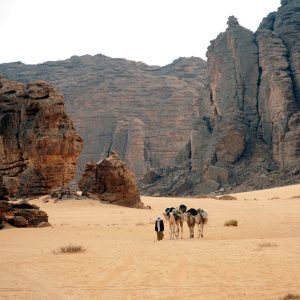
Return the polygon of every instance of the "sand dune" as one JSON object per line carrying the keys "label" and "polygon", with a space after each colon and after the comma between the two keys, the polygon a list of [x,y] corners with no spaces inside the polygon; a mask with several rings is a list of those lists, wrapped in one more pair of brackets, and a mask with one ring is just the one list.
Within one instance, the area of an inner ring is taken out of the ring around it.
{"label": "sand dune", "polygon": [[[43,203],[42,198],[33,201],[48,213],[53,228],[27,229],[10,228],[0,232],[0,299],[214,299],[279,299],[289,293],[300,294],[300,185],[235,195],[239,200],[223,201],[214,199],[178,198],[161,198],[143,197],[143,202],[151,206],[153,210],[141,210],[103,204],[93,201],[82,201],[68,200],[56,203]],[[164,241],[156,242],[153,221],[166,207],[178,205],[184,203],[191,207],[203,207],[209,212],[209,222],[204,231],[205,238],[189,240],[187,224],[184,225],[184,240],[169,241],[167,225]],[[69,254],[54,254],[53,251],[70,243],[86,248],[85,253]],[[238,227],[224,227],[224,222],[230,219],[238,219]]]}

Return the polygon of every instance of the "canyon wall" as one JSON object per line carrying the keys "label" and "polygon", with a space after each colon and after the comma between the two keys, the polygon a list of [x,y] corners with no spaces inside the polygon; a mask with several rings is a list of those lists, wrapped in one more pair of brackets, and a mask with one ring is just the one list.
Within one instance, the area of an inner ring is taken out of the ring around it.
{"label": "canyon wall", "polygon": [[242,27],[234,16],[229,17],[227,29],[211,42],[207,52],[207,66],[209,81],[207,95],[199,105],[199,111],[193,117],[190,139],[190,156],[180,156],[190,163],[190,168],[183,167],[182,160],[168,170],[158,170],[154,181],[142,186],[142,192],[152,194],[192,194],[213,192],[221,188],[234,191],[286,184],[299,181],[300,163],[300,99],[299,95],[300,53],[300,0],[295,0],[283,1],[277,12],[270,13],[261,23],[256,33]]}
{"label": "canyon wall", "polygon": [[58,86],[66,95],[66,108],[86,143],[81,158],[81,167],[89,160],[97,161],[107,156],[111,150],[116,150],[122,159],[129,163],[140,180],[146,175],[139,183],[143,193],[162,195],[177,195],[206,193],[224,189],[235,191],[292,183],[300,181],[300,0],[282,0],[278,11],[270,13],[262,22],[255,33],[241,26],[234,16],[229,17],[227,29],[212,41],[207,52],[207,63],[199,58],[181,58],[164,67],[148,66],[142,63],[109,58],[102,55],[74,57],[64,61],[50,62],[38,65],[25,65],[21,63],[0,64],[0,72],[10,78],[25,82],[37,78],[46,79]]}
{"label": "canyon wall", "polygon": [[198,58],[181,58],[164,67],[149,66],[145,64],[130,61],[123,59],[114,59],[101,55],[88,56],[74,57],[64,61],[52,62],[36,65],[27,65],[20,63],[0,64],[0,72],[9,78],[24,82],[39,79],[47,80],[59,88],[65,96],[66,111],[74,121],[76,128],[84,140],[84,146],[80,159],[81,170],[89,160],[97,161],[106,157],[111,149],[116,150],[122,159],[129,163],[138,178],[143,177],[147,170],[172,165],[177,154],[184,145],[188,142],[192,124],[192,118],[203,96],[207,82],[206,62]]}

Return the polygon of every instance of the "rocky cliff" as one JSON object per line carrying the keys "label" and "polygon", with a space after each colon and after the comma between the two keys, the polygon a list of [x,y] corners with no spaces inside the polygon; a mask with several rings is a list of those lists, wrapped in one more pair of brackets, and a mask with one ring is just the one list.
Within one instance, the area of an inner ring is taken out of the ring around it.
{"label": "rocky cliff", "polygon": [[77,129],[84,140],[84,146],[80,160],[82,170],[88,161],[92,160],[97,161],[106,157],[111,149],[116,150],[122,159],[129,163],[138,178],[142,177],[147,170],[173,164],[176,156],[183,146],[188,142],[192,124],[192,117],[204,96],[207,81],[206,62],[198,58],[181,58],[164,67],[149,66],[144,64],[121,59],[114,59],[101,55],[91,56],[87,55],[80,57],[75,56],[65,61],[52,62],[36,65],[25,65],[21,63],[4,64],[0,65],[0,73],[5,74],[8,78],[24,82],[39,79],[47,80],[59,88],[65,95],[66,110],[74,122]]}
{"label": "rocky cliff", "polygon": [[241,26],[234,16],[229,17],[227,30],[221,33],[211,42],[207,52],[207,63],[198,58],[180,59],[165,67],[148,66],[142,63],[131,62],[121,59],[112,59],[99,55],[95,56],[73,57],[67,61],[51,62],[34,66],[28,66],[20,63],[0,65],[0,71],[9,77],[25,81],[39,77],[54,82],[63,90],[67,98],[67,108],[87,143],[81,158],[82,162],[106,157],[111,149],[115,149],[132,167],[140,180],[146,174],[140,184],[143,193],[166,195],[171,194],[181,195],[213,192],[219,189],[243,190],[291,183],[300,181],[300,0],[283,0],[277,12],[270,13],[262,22],[255,33]]}
{"label": "rocky cliff", "polygon": [[260,125],[264,142],[268,145],[272,152],[274,158],[280,165],[282,169],[299,168],[300,164],[300,125],[299,121],[300,95],[300,0],[291,0],[289,1],[282,1],[282,5],[278,10],[278,12],[269,14],[262,22],[256,34],[256,40],[259,51],[259,66],[260,74],[259,83],[258,106],[260,118]]}
{"label": "rocky cliff", "polygon": [[0,192],[3,194],[28,196],[29,195],[46,193],[54,187],[62,186],[68,183],[75,175],[76,163],[82,147],[82,139],[75,131],[72,122],[65,113],[63,97],[59,91],[49,84],[43,81],[35,81],[25,85],[22,83],[8,80],[0,76],[0,83]]}
{"label": "rocky cliff", "polygon": [[299,181],[300,163],[300,99],[299,95],[300,53],[300,0],[283,1],[277,12],[269,14],[262,22],[255,34],[242,26],[234,16],[229,17],[226,31],[218,35],[208,48],[207,55],[207,67],[209,75],[209,97],[204,98],[200,104],[198,113],[193,119],[190,143],[185,152],[184,161],[190,161],[190,170],[179,160],[177,165],[167,170],[158,170],[154,180],[141,187],[145,193],[174,194],[209,193],[222,187],[227,189],[238,190],[278,185]]}

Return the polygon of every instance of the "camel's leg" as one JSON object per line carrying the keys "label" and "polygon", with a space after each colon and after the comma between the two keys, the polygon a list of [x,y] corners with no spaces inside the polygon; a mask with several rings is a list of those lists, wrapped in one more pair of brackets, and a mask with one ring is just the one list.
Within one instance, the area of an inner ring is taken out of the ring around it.
{"label": "camel's leg", "polygon": [[175,226],[176,225],[172,224],[172,240],[176,239],[175,238]]}
{"label": "camel's leg", "polygon": [[183,222],[180,222],[181,232],[181,239],[183,239]]}
{"label": "camel's leg", "polygon": [[197,224],[198,228],[198,238],[200,238],[201,232],[201,227],[199,223]]}
{"label": "camel's leg", "polygon": [[190,227],[189,225],[190,234],[190,238],[194,238],[194,227],[192,224]]}
{"label": "camel's leg", "polygon": [[169,222],[169,224],[170,230],[169,228],[170,236],[170,241],[172,238],[172,226]]}
{"label": "camel's leg", "polygon": [[176,224],[176,239],[178,239],[179,235],[179,224]]}
{"label": "camel's leg", "polygon": [[204,223],[202,223],[201,226],[202,227],[201,234],[202,239],[204,236],[203,237],[204,227]]}

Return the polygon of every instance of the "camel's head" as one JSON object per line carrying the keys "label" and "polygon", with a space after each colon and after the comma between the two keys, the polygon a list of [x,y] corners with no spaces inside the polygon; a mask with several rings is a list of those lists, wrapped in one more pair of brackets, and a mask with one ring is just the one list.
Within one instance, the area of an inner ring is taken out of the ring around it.
{"label": "camel's head", "polygon": [[183,204],[182,203],[179,207],[179,210],[183,213],[185,213],[187,210],[187,206]]}
{"label": "camel's head", "polygon": [[164,216],[165,220],[168,220],[169,218],[169,213],[168,215],[167,211],[165,211],[161,214]]}
{"label": "camel's head", "polygon": [[164,212],[162,213],[165,219],[168,220],[169,220],[169,216],[171,212],[176,208],[172,207],[170,208],[166,208]]}

